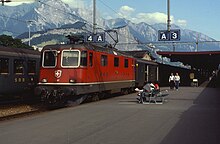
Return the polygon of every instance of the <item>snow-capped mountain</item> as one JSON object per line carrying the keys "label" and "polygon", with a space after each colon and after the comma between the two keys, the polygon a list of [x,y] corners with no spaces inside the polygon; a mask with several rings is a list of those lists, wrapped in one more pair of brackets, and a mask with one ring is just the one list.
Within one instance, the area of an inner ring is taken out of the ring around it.
{"label": "snow-capped mountain", "polygon": [[[199,32],[194,31],[186,29],[182,29],[182,28],[176,25],[172,25],[171,28],[174,29],[180,29],[181,33],[181,41],[180,39],[181,44],[180,44],[173,42],[168,43],[159,42],[158,44],[158,30],[166,30],[166,24],[161,24],[163,23],[153,25],[149,25],[149,24],[143,22],[138,24],[135,24],[127,20],[123,19],[115,19],[113,20],[108,20],[107,24],[109,28],[116,27],[120,27],[125,26],[121,29],[119,29],[119,34],[128,39],[124,39],[122,38],[120,39],[124,44],[125,42],[130,43],[134,43],[135,40],[136,42],[141,44],[141,43],[145,44],[150,45],[157,48],[158,49],[162,50],[189,51],[194,51],[198,50],[201,51],[220,50],[220,46],[219,43],[208,43],[211,41],[215,41],[214,39],[207,36]],[[201,43],[196,44],[197,41],[201,41]],[[127,46],[128,50],[129,49],[131,48],[128,48],[133,46]]]}
{"label": "snow-capped mountain", "polygon": [[41,0],[40,2],[36,2],[32,4],[24,4],[14,7],[7,6],[1,7],[0,6],[1,13],[0,15],[1,33],[10,32],[8,33],[13,33],[13,35],[17,35],[28,31],[28,25],[31,25],[30,29],[32,30],[30,31],[38,31],[56,28],[58,28],[65,24],[76,23],[74,22],[81,21],[86,21],[78,15],[76,8],[75,10],[71,8],[60,0]]}
{"label": "snow-capped mountain", "polygon": [[[81,9],[77,8],[72,8],[67,5],[60,0],[41,0],[40,2],[36,2],[32,4],[25,4],[15,7],[7,7],[9,6],[0,7],[1,12],[0,17],[0,34],[8,33],[23,39],[24,43],[29,41],[28,29],[28,25],[30,26],[31,36],[31,44],[37,46],[43,46],[46,44],[66,42],[67,40],[65,36],[74,33],[81,33],[85,32],[92,31],[92,8]],[[201,33],[190,30],[183,29],[175,25],[171,25],[171,29],[181,29],[181,42],[191,42],[189,43],[176,44],[171,42],[169,45],[161,43],[157,43],[158,41],[158,30],[166,30],[166,24],[160,24],[150,25],[144,22],[137,24],[133,23],[128,20],[119,18],[117,19],[105,20],[98,17],[97,22],[98,31],[104,31],[100,29],[116,29],[118,33],[119,42],[117,46],[118,49],[124,50],[143,49],[150,45],[155,51],[155,47],[162,50],[190,51],[195,51],[197,47],[201,50],[219,50],[220,48],[219,43],[203,43],[196,45],[196,41],[213,41],[215,40]],[[106,34],[107,40],[110,44],[115,42]],[[18,35],[22,33],[22,35]]]}

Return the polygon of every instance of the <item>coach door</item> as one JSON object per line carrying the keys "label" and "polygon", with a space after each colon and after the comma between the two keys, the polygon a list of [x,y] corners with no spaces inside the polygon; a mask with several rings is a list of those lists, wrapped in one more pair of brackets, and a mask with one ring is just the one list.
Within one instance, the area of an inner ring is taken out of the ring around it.
{"label": "coach door", "polygon": [[154,82],[158,81],[158,66],[152,65],[151,64],[148,68],[148,81]]}
{"label": "coach door", "polygon": [[0,93],[3,93],[9,89],[10,89],[9,81],[10,77],[9,68],[9,58],[0,58]]}

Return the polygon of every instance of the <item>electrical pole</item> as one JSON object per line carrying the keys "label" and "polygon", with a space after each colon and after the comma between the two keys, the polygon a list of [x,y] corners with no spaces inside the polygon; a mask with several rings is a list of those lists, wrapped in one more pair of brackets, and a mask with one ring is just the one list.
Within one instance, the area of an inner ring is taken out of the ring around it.
{"label": "electrical pole", "polygon": [[96,0],[93,0],[93,34],[96,34]]}
{"label": "electrical pole", "polygon": [[30,25],[31,27],[30,23],[28,26],[29,32],[29,47],[30,45]]}
{"label": "electrical pole", "polygon": [[170,0],[167,0],[167,17],[168,15],[167,20],[167,30],[170,31],[171,27],[171,26],[170,22],[171,24],[170,16]]}
{"label": "electrical pole", "polygon": [[7,2],[11,2],[11,0],[1,0],[2,6],[4,6],[4,3]]}

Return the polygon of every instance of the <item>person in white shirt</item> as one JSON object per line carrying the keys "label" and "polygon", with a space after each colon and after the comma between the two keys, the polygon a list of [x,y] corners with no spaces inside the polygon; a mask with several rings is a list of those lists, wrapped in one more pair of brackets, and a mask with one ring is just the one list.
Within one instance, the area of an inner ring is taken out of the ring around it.
{"label": "person in white shirt", "polygon": [[171,75],[169,77],[170,89],[174,89],[174,74],[172,72]]}
{"label": "person in white shirt", "polygon": [[175,88],[177,91],[179,89],[180,79],[180,77],[178,73],[176,73],[175,77],[174,75]]}

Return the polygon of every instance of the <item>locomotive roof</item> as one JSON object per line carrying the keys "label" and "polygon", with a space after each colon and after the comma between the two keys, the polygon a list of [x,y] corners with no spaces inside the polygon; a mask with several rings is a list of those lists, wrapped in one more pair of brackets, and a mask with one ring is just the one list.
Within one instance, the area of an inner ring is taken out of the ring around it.
{"label": "locomotive roof", "polygon": [[[106,45],[104,46],[92,43],[85,43],[81,44],[66,44],[52,45],[48,45],[43,48],[44,51],[46,49],[57,50],[71,48],[85,49],[89,50],[93,50],[97,51],[104,52],[111,54],[117,55],[119,56],[123,56],[130,57],[135,59],[139,62],[145,63],[153,65],[159,65],[156,62],[143,59],[141,58],[143,57],[137,57],[133,55],[132,51],[129,52],[125,51],[120,51],[108,45]],[[145,53],[147,52],[145,51],[144,51]]]}
{"label": "locomotive roof", "polygon": [[85,43],[81,44],[66,44],[52,45],[48,45],[43,48],[43,50],[48,49],[58,50],[63,49],[74,48],[83,49],[92,50],[96,51],[103,52],[111,54],[119,55],[120,57],[120,55],[129,57],[133,57],[133,56],[127,53],[125,53],[116,49],[112,47],[107,45],[103,46],[92,43]]}
{"label": "locomotive roof", "polygon": [[14,48],[10,47],[0,46],[0,56],[25,56],[23,55],[30,57],[40,58],[40,52],[36,50],[29,49],[23,48]]}
{"label": "locomotive roof", "polygon": [[148,60],[144,58],[146,54],[149,55],[149,51],[143,50],[141,51],[123,51],[123,52],[133,56],[134,58],[135,56],[135,60],[136,58],[138,62],[146,63],[149,64],[154,65],[158,65],[157,62],[153,61],[154,60],[156,59],[152,57],[149,58],[154,59],[152,60]]}

